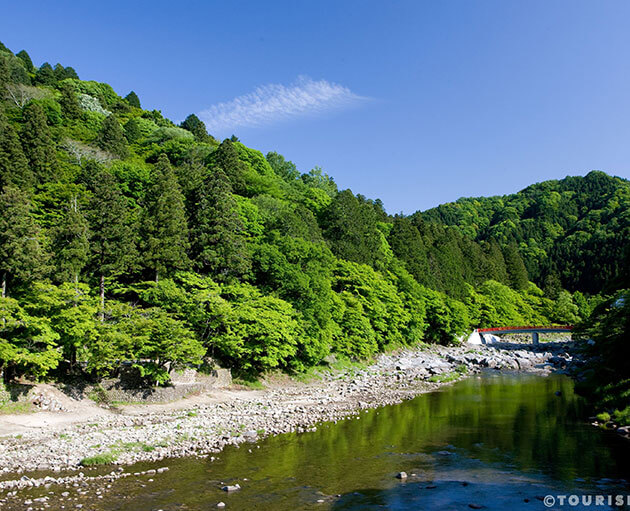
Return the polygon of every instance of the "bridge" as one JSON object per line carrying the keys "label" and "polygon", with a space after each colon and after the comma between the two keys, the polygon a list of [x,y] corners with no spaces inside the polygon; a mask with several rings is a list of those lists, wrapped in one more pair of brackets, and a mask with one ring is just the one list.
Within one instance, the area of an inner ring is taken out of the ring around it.
{"label": "bridge", "polygon": [[484,334],[491,336],[504,334],[523,333],[531,333],[532,337],[532,343],[536,345],[539,343],[539,334],[544,333],[571,332],[573,328],[573,325],[556,325],[534,326],[528,325],[530,326],[521,326],[503,327],[476,329],[473,332],[468,338],[467,342],[471,344],[487,344],[492,341],[491,337],[487,339]]}

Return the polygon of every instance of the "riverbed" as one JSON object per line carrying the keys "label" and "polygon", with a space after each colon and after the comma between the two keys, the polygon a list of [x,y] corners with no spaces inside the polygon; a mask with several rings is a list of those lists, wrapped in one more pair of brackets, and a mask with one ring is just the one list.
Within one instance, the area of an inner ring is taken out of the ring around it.
{"label": "riverbed", "polygon": [[[342,421],[322,424],[314,432],[285,434],[225,448],[216,458],[185,458],[169,461],[169,471],[113,480],[107,484],[75,486],[62,498],[56,490],[45,502],[47,509],[74,509],[78,505],[97,511],[215,510],[221,501],[227,509],[273,511],[281,510],[448,509],[544,509],[544,496],[579,495],[613,495],[630,493],[630,445],[625,438],[590,426],[582,400],[573,393],[573,382],[563,375],[542,376],[520,373],[486,372],[396,405],[362,411]],[[125,468],[136,473],[157,468],[147,463]],[[31,490],[32,499],[50,494],[45,488]],[[229,493],[220,488],[239,484],[240,489]],[[21,496],[19,509],[26,509]],[[395,477],[405,471],[408,478]]]}

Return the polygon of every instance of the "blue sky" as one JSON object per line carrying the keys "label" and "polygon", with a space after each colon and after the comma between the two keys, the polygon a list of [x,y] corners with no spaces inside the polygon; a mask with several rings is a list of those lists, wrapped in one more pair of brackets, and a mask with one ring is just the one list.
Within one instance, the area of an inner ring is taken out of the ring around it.
{"label": "blue sky", "polygon": [[587,173],[594,168],[630,179],[630,1],[535,0],[359,1],[126,1],[91,2],[23,0],[4,4],[0,26],[0,40],[15,52],[26,48],[37,66],[45,61],[73,66],[82,78],[109,82],[121,96],[135,89],[145,108],[156,108],[177,122],[193,111],[206,119],[214,135],[221,138],[235,133],[244,143],[262,151],[277,150],[304,172],[319,164],[342,188],[383,200],[388,211],[409,213],[462,197],[511,193],[537,181]]}

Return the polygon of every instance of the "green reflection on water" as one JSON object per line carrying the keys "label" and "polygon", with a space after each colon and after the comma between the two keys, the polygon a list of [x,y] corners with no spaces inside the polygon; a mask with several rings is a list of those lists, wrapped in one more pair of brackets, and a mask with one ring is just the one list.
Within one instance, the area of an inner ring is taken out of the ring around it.
{"label": "green reflection on water", "polygon": [[[330,509],[334,499],[328,497],[366,488],[385,489],[401,484],[393,476],[400,471],[412,472],[427,480],[494,482],[508,474],[567,489],[579,487],[589,483],[575,482],[575,478],[626,477],[628,448],[621,440],[583,423],[581,400],[573,394],[571,379],[559,376],[543,377],[524,375],[487,375],[474,377],[399,405],[373,410],[337,424],[323,424],[315,433],[282,435],[262,441],[259,448],[251,444],[226,449],[217,461],[187,459],[170,461],[171,471],[158,476],[144,488],[129,480],[117,482],[108,500],[94,503],[93,509],[111,510],[118,509],[137,510],[212,509],[218,501],[225,501],[230,509],[290,510],[299,509]],[[241,483],[242,491],[229,495],[219,489],[222,483]],[[324,498],[325,504],[315,502]]]}

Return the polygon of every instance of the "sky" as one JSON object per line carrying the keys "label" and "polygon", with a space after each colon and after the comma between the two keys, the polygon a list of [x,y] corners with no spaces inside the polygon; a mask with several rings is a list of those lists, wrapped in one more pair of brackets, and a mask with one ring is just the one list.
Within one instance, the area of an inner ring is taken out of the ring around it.
{"label": "sky", "polygon": [[134,89],[146,109],[158,109],[177,123],[193,112],[205,121],[211,134],[220,139],[236,134],[244,144],[264,152],[278,151],[305,173],[317,165],[334,178],[339,187],[383,201],[388,213],[410,213],[464,197],[514,193],[535,182],[584,174],[595,169],[630,179],[630,2],[567,0],[414,0],[160,1],[22,1],[3,4],[0,22],[0,40],[14,52],[25,48],[37,66],[46,61],[74,67],[82,79],[108,82],[122,96]]}

